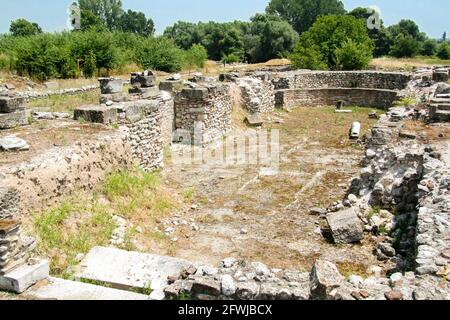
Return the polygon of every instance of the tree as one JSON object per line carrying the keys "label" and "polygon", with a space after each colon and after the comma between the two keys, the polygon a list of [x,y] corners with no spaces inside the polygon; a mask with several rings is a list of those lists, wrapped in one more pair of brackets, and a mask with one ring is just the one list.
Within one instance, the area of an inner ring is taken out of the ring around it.
{"label": "tree", "polygon": [[95,30],[100,32],[108,30],[106,25],[104,21],[99,17],[90,11],[86,10],[81,10],[81,29],[82,31],[91,30]]}
{"label": "tree", "polygon": [[449,44],[445,42],[445,43],[440,44],[439,49],[438,47],[437,55],[440,59],[444,59],[445,60],[450,59],[450,44]]}
{"label": "tree", "polygon": [[149,36],[153,35],[155,30],[154,27],[154,22],[150,17],[148,20],[144,13],[128,10],[127,12],[123,13],[120,17],[118,21],[118,27],[121,31],[126,32],[138,34],[144,36]]}
{"label": "tree", "polygon": [[274,58],[285,56],[292,51],[293,48],[298,39],[298,35],[292,27],[287,22],[276,16],[260,14],[258,14],[251,18],[250,30],[243,34],[247,34],[250,33],[251,37],[245,37],[244,41],[247,55],[250,57],[251,62],[264,62]]}
{"label": "tree", "polygon": [[117,30],[119,24],[119,20],[124,11],[122,7],[122,0],[78,0],[79,6],[81,10],[90,11],[93,15],[97,16],[105,23],[109,30]]}
{"label": "tree", "polygon": [[434,39],[427,39],[423,44],[421,51],[421,54],[427,56],[433,56],[435,55],[437,51],[438,45],[437,41]]}
{"label": "tree", "polygon": [[294,29],[300,34],[308,30],[314,23],[319,16],[328,15],[342,15],[346,13],[342,1],[336,0],[271,0],[266,10],[267,13],[277,15],[289,22]]}
{"label": "tree", "polygon": [[352,16],[327,16],[319,17],[310,29],[302,34],[298,43],[294,49],[291,59],[297,68],[327,69],[326,68],[337,70],[346,69],[361,69],[367,66],[373,54],[374,45],[368,34],[366,27],[362,21]]}
{"label": "tree", "polygon": [[199,68],[203,68],[206,60],[207,60],[208,56],[207,50],[201,45],[199,44],[194,44],[186,53],[186,57],[185,61],[186,65],[190,68],[198,67]]}
{"label": "tree", "polygon": [[[386,28],[385,28],[383,20],[381,19],[380,28],[374,28],[368,30],[369,37],[373,40],[375,45],[374,54],[375,57],[380,57],[389,54],[390,48],[391,43],[390,42],[389,35]],[[357,7],[348,14],[362,20],[365,25],[372,14],[368,9],[370,8]]]}
{"label": "tree", "polygon": [[420,31],[419,27],[414,21],[406,19],[402,19],[398,24],[390,26],[388,29],[390,33],[394,39],[399,35],[401,34],[406,36],[407,35],[411,36],[414,39],[419,42],[422,42],[426,40],[426,34]]}
{"label": "tree", "polygon": [[83,73],[86,78],[90,78],[94,76],[96,69],[97,71],[97,66],[96,57],[93,51],[91,50],[85,57],[83,67]]}
{"label": "tree", "polygon": [[402,57],[413,57],[417,55],[422,51],[422,47],[427,39],[426,34],[420,31],[419,27],[414,21],[406,19],[402,19],[398,24],[390,26],[388,30],[391,46],[390,55],[401,58]]}
{"label": "tree", "polygon": [[183,49],[188,50],[194,44],[201,43],[202,37],[200,31],[199,25],[190,22],[178,21],[172,26],[167,27],[164,32],[164,36],[173,39],[178,46]]}
{"label": "tree", "polygon": [[410,35],[399,34],[394,40],[394,42],[391,48],[390,55],[399,58],[409,57],[413,57],[419,54],[420,50],[420,46],[419,42]]}
{"label": "tree", "polygon": [[148,38],[140,42],[138,47],[136,50],[136,60],[140,66],[146,69],[152,69],[169,72],[177,72],[181,70],[185,63],[185,58],[183,50],[182,50],[176,46],[173,40],[165,37],[158,37],[156,38]]}
{"label": "tree", "polygon": [[33,23],[28,21],[25,19],[18,19],[14,21],[13,21],[10,26],[10,31],[12,35],[17,37],[30,36],[36,35],[42,33],[42,29],[41,28],[37,23]]}

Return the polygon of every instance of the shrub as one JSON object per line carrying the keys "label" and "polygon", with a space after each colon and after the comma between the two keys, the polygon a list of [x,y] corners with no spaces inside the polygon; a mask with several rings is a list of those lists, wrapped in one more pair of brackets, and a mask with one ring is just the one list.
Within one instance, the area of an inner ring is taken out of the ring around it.
{"label": "shrub", "polygon": [[419,42],[410,35],[399,34],[395,39],[393,44],[391,48],[390,55],[398,58],[409,57],[413,57],[419,54],[420,50],[420,46]]}
{"label": "shrub", "polygon": [[239,62],[241,59],[237,54],[231,53],[232,54],[225,55],[222,57],[221,62],[225,64],[230,64]]}
{"label": "shrub", "polygon": [[191,68],[194,67],[203,68],[208,56],[207,51],[203,46],[198,44],[194,44],[186,53],[185,62],[187,67]]}
{"label": "shrub", "polygon": [[148,38],[141,43],[136,51],[135,58],[136,56],[136,62],[146,69],[155,69],[168,72],[179,72],[185,64],[185,56],[184,51],[180,49],[175,45],[174,41],[165,37],[159,37],[157,38]]}
{"label": "shrub", "polygon": [[372,58],[372,55],[369,47],[355,43],[353,40],[350,39],[344,43],[343,43],[341,47],[335,50],[335,60],[336,68],[340,70],[358,70],[367,67]]}
{"label": "shrub", "polygon": [[437,52],[437,56],[441,59],[447,60],[445,59],[450,59],[450,44],[446,43],[442,43],[439,47]]}
{"label": "shrub", "polygon": [[295,47],[291,56],[294,66],[298,68],[319,69],[359,69],[367,67],[368,63],[373,55],[374,45],[368,34],[366,27],[362,21],[352,16],[323,16],[318,19],[309,30],[301,35],[299,42]]}

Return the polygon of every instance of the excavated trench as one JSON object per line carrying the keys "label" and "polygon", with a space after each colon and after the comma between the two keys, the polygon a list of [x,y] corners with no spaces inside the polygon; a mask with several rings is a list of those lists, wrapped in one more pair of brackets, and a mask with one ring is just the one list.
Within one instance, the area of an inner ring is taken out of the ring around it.
{"label": "excavated trench", "polygon": [[[260,261],[274,268],[294,268],[307,271],[319,257],[337,263],[343,271],[364,274],[367,267],[376,263],[369,238],[359,245],[336,246],[325,239],[322,234],[323,225],[319,217],[311,214],[310,209],[316,207],[325,208],[344,198],[351,178],[359,173],[364,150],[360,144],[348,140],[348,131],[353,121],[361,121],[364,130],[368,130],[376,122],[366,116],[374,110],[366,108],[354,108],[354,113],[344,115],[334,113],[334,108],[328,107],[300,108],[291,113],[278,113],[268,126],[268,130],[279,130],[280,150],[280,163],[278,171],[274,171],[263,165],[235,164],[227,165],[222,162],[197,164],[187,164],[167,163],[163,174],[170,184],[178,189],[195,191],[194,203],[190,213],[199,223],[200,230],[189,234],[178,233],[173,255],[177,257],[205,264],[216,265],[226,257],[241,258],[250,261]],[[246,156],[258,150],[247,147]],[[222,150],[223,146],[219,144],[214,147],[215,151]],[[163,228],[173,227],[169,220]],[[173,146],[178,151],[180,146]]]}

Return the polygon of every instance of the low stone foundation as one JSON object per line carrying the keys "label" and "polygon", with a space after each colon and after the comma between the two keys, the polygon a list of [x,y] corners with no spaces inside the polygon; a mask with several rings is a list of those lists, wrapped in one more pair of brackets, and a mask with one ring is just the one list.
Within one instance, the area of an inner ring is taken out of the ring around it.
{"label": "low stone foundation", "polygon": [[393,102],[397,99],[397,92],[392,90],[351,88],[322,88],[318,89],[289,89],[276,91],[275,95],[276,107],[280,109],[284,109],[289,110],[295,107],[301,106],[303,107],[326,106],[335,106],[338,101],[344,101],[346,105],[370,107],[384,109],[391,107]]}
{"label": "low stone foundation", "polygon": [[410,73],[389,72],[367,71],[291,71],[293,72],[277,73],[273,81],[276,90],[287,89],[324,88],[368,88],[392,90],[400,90],[405,88],[412,77]]}
{"label": "low stone foundation", "polygon": [[4,166],[0,167],[0,183],[4,191],[0,191],[0,217],[11,218],[19,218],[21,214],[29,212],[36,208],[41,208],[43,204],[51,204],[62,196],[80,189],[89,190],[97,186],[109,172],[119,169],[132,168],[133,162],[131,155],[130,146],[123,134],[110,132],[96,135],[89,139],[74,143],[71,147],[54,148],[42,154],[38,155],[29,162]]}

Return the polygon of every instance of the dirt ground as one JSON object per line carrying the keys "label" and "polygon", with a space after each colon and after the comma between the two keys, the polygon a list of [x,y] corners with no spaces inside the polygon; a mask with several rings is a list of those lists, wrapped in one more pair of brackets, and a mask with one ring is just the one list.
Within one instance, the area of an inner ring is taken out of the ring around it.
{"label": "dirt ground", "polygon": [[274,268],[295,268],[309,270],[315,260],[320,257],[336,262],[344,272],[363,274],[369,265],[378,264],[372,253],[370,241],[355,246],[336,246],[326,241],[319,230],[321,222],[317,216],[312,216],[309,212],[312,207],[326,207],[343,198],[349,185],[349,180],[361,170],[359,163],[363,155],[363,147],[348,140],[348,131],[353,121],[360,120],[366,132],[375,122],[367,117],[371,109],[355,108],[352,114],[334,114],[334,108],[319,108],[300,108],[291,113],[281,113],[272,118],[272,122],[265,127],[270,130],[278,129],[280,138],[280,158],[279,173],[266,169],[264,165],[227,165],[222,162],[203,164],[178,164],[173,161],[168,163],[163,173],[168,184],[173,188],[193,191],[191,214],[199,224],[200,230],[178,233],[179,240],[173,244],[171,254],[177,257],[199,262],[216,265],[226,257],[244,258],[253,261],[260,261]]}

